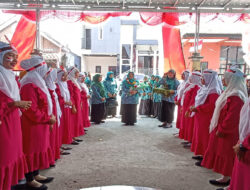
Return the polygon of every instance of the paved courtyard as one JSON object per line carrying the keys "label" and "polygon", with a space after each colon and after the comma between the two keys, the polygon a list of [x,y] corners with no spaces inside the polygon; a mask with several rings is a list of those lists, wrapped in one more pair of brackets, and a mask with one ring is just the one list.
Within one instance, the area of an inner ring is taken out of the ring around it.
{"label": "paved courtyard", "polygon": [[72,144],[73,149],[70,155],[65,156],[57,162],[55,168],[43,171],[46,176],[55,176],[55,181],[49,185],[49,189],[54,190],[78,190],[84,188],[114,185],[124,185],[148,187],[164,190],[212,190],[217,189],[208,183],[208,179],[218,177],[218,175],[206,169],[194,166],[195,161],[191,159],[193,154],[187,149],[184,149],[181,144],[182,141],[172,135],[178,131],[174,128],[170,129],[164,129],[157,127],[160,123],[155,119],[139,117],[136,126],[125,126],[120,122],[120,118],[108,119],[103,125],[92,125],[88,130],[88,134],[82,137],[83,141],[80,145],[74,146]]}

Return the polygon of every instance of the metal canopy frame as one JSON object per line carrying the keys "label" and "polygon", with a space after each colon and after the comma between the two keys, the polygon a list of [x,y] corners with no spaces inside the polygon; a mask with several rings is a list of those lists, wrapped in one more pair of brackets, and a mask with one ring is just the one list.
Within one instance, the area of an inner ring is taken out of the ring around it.
{"label": "metal canopy frame", "polygon": [[115,11],[148,12],[196,12],[196,9],[198,9],[200,13],[250,13],[250,0],[0,0],[0,9],[19,9],[34,10],[38,8],[41,10],[54,10],[89,11]]}

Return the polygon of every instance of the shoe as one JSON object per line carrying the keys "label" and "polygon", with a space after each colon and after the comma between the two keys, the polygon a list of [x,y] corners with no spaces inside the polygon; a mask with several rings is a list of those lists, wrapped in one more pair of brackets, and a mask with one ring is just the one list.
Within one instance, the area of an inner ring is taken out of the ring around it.
{"label": "shoe", "polygon": [[215,189],[218,190],[224,190],[224,188],[217,188],[219,189]]}
{"label": "shoe", "polygon": [[67,147],[63,147],[60,149],[65,150],[71,150],[73,148]]}
{"label": "shoe", "polygon": [[105,123],[105,121],[101,121],[101,123]]}
{"label": "shoe", "polygon": [[69,155],[71,153],[63,151],[59,154],[64,155]]}
{"label": "shoe", "polygon": [[209,183],[216,186],[229,186],[230,184],[230,180],[229,180],[226,182],[220,182],[216,180],[209,180]]}
{"label": "shoe", "polygon": [[85,129],[83,130],[86,132],[89,130]]}
{"label": "shoe", "polygon": [[82,142],[84,140],[80,139],[76,139],[75,141],[78,142]]}
{"label": "shoe", "polygon": [[195,166],[202,167],[201,162],[202,164],[202,161],[198,161],[194,164],[197,165]]}
{"label": "shoe", "polygon": [[201,156],[193,156],[192,159],[199,160],[199,161],[203,160],[203,157]]}
{"label": "shoe", "polygon": [[191,143],[183,145],[184,148],[190,148],[191,147]]}
{"label": "shoe", "polygon": [[162,127],[164,128],[172,128],[172,125],[166,125],[164,126]]}
{"label": "shoe", "polygon": [[38,187],[33,187],[26,184],[26,188],[24,189],[29,190],[47,190],[48,188],[46,185],[42,184],[42,186]]}
{"label": "shoe", "polygon": [[26,184],[19,184],[11,186],[11,190],[25,190],[26,188]]}
{"label": "shoe", "polygon": [[161,124],[163,125],[158,125],[158,127],[163,127],[163,128],[167,125]]}
{"label": "shoe", "polygon": [[55,164],[51,164],[49,168],[55,168],[57,166]]}
{"label": "shoe", "polygon": [[49,183],[53,181],[54,179],[54,177],[48,177],[44,180],[36,180],[37,182],[45,184],[43,183]]}
{"label": "shoe", "polygon": [[189,142],[181,142],[182,145],[189,144]]}
{"label": "shoe", "polygon": [[74,141],[70,144],[73,145],[79,145],[79,143],[75,141]]}

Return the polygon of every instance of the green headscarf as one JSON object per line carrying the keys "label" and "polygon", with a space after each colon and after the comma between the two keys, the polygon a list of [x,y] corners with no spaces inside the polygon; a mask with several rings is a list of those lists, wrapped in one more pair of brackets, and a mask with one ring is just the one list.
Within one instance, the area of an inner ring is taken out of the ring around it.
{"label": "green headscarf", "polygon": [[113,74],[114,76],[114,72],[113,71],[109,71],[107,74],[106,79],[104,80],[108,81],[112,81],[113,82],[114,81],[114,77],[112,78],[110,78],[110,75]]}
{"label": "green headscarf", "polygon": [[159,87],[160,86],[160,82],[161,78],[159,75],[156,75],[155,78],[156,79],[160,79],[157,81],[155,80],[154,85],[154,86]]}
{"label": "green headscarf", "polygon": [[96,74],[93,78],[93,81],[91,86],[93,86],[94,85],[99,87],[100,91],[100,95],[103,97],[105,97],[105,93],[106,94],[104,86],[102,82],[99,82],[99,78],[102,76],[100,74]]}

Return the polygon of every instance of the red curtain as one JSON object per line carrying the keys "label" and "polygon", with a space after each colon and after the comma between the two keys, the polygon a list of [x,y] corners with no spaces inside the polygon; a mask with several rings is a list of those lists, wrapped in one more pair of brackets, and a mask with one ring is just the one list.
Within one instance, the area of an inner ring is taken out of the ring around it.
{"label": "red curtain", "polygon": [[179,80],[181,78],[181,74],[185,69],[186,68],[183,54],[181,41],[180,30],[176,28],[170,27],[169,27],[166,25],[165,24],[162,28],[163,41],[164,51],[164,72],[166,72],[170,69],[174,69],[176,71],[177,77]]}
{"label": "red curtain", "polygon": [[20,62],[25,59],[29,58],[34,46],[36,33],[36,25],[35,23],[28,20],[24,17],[22,16],[20,20],[19,21],[14,34],[13,35],[11,42],[16,48],[18,52],[18,63],[15,67],[14,70],[22,70],[20,66]]}
{"label": "red curtain", "polygon": [[[51,18],[55,18],[55,17],[65,21],[71,22],[84,21],[93,24],[97,24],[102,22],[106,20],[110,17],[128,16],[132,13],[130,12],[84,12],[64,11],[60,11],[52,10],[54,11],[48,10],[41,10],[40,13],[41,20],[45,20]],[[16,14],[20,14],[24,16],[28,19],[32,21],[36,21],[36,13],[35,11],[15,10],[5,10],[2,12]]]}

